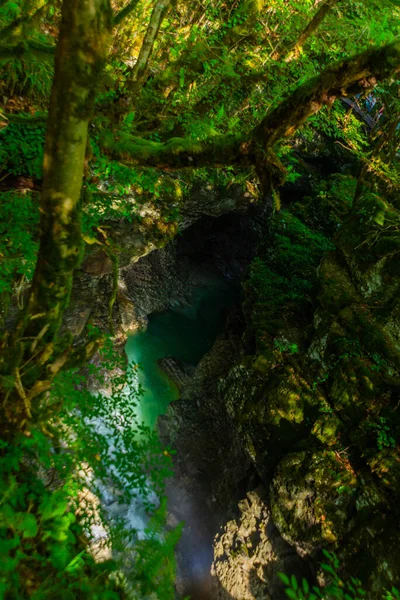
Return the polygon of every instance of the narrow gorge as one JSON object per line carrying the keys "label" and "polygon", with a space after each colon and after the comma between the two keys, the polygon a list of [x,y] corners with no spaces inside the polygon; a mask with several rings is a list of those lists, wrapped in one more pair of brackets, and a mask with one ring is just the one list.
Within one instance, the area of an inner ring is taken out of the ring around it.
{"label": "narrow gorge", "polygon": [[391,0],[0,0],[0,600],[400,600],[400,195],[400,2]]}
{"label": "narrow gorge", "polygon": [[[138,382],[144,388],[137,413],[150,428],[157,427],[163,442],[175,451],[173,479],[167,480],[168,528],[185,523],[176,551],[178,566],[176,588],[179,595],[196,599],[249,600],[286,598],[281,572],[317,583],[323,575],[318,569],[323,550],[334,550],[351,575],[360,578],[372,591],[395,584],[399,577],[393,497],[398,459],[394,441],[399,378],[396,282],[397,253],[391,233],[379,233],[382,211],[390,211],[390,223],[399,217],[395,207],[370,196],[370,217],[362,219],[357,201],[353,201],[357,182],[351,173],[352,165],[339,154],[328,170],[323,157],[302,157],[302,177],[296,185],[286,185],[281,192],[282,206],[275,212],[271,198],[262,204],[252,202],[236,188],[227,193],[208,188],[195,191],[197,216],[187,218],[183,204],[183,233],[160,249],[146,250],[145,256],[134,255],[119,271],[117,299],[113,309],[114,327],[130,361],[139,363]],[[91,307],[98,321],[106,322],[106,310],[97,290],[111,289],[112,276],[103,265],[97,273],[98,251],[84,261],[81,275],[96,282],[85,286],[97,300]],[[346,251],[349,234],[360,248],[359,255]],[[70,319],[76,324],[79,305],[72,302]],[[124,229],[124,244],[131,249],[131,239]],[[316,197],[321,202],[317,213],[314,208]],[[378,296],[384,279],[386,293]],[[376,399],[372,409],[367,399],[372,396]],[[194,198],[187,204],[192,215]],[[391,410],[390,429],[385,425]],[[212,205],[213,215],[204,216]],[[370,333],[364,336],[366,322]]]}

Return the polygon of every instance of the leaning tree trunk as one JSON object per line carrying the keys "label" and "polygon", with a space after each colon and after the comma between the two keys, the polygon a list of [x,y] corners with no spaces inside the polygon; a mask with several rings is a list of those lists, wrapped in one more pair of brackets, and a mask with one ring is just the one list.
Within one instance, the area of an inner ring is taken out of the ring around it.
{"label": "leaning tree trunk", "polygon": [[308,38],[314,34],[333,7],[337,5],[342,0],[325,0],[311,20],[303,30],[295,42],[295,43],[278,54],[280,59],[284,58],[288,59],[293,56],[296,56]]}
{"label": "leaning tree trunk", "polygon": [[147,70],[148,63],[152,53],[155,41],[166,12],[171,4],[171,0],[158,0],[152,12],[149,23],[138,58],[133,70],[131,79],[129,83],[129,92],[132,104],[134,103],[137,92],[140,88],[145,78]]}
{"label": "leaning tree trunk", "polygon": [[[68,358],[67,343],[59,344],[56,339],[63,313],[68,304],[72,283],[73,272],[79,261],[81,242],[81,226],[79,206],[89,119],[92,111],[96,83],[102,70],[109,46],[112,18],[109,0],[63,0],[62,20],[56,54],[55,73],[49,111],[43,172],[43,184],[40,205],[40,245],[37,264],[27,304],[19,318],[15,330],[3,341],[0,362],[2,381],[7,382],[1,409],[3,425],[8,422],[8,430],[26,428],[31,420],[36,418],[32,401],[49,388],[52,379]],[[24,371],[24,366],[33,359],[35,368]],[[15,384],[10,391],[10,381]]]}

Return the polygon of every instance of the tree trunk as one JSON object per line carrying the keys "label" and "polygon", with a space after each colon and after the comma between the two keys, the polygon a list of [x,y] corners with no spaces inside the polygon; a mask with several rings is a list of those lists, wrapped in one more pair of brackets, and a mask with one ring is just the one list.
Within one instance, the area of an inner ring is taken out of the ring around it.
{"label": "tree trunk", "polygon": [[322,22],[334,6],[338,4],[341,0],[325,0],[317,12],[308,24],[303,30],[294,44],[279,54],[279,59],[286,58],[287,61],[291,56],[296,55],[310,36],[314,34]]}
{"label": "tree trunk", "polygon": [[141,86],[146,75],[148,63],[153,50],[154,44],[164,17],[166,12],[171,4],[171,0],[158,0],[151,14],[150,20],[140,52],[136,63],[133,69],[131,81],[129,83],[129,91],[131,98],[131,102],[135,103],[135,95]]}
{"label": "tree trunk", "polygon": [[[74,270],[79,262],[81,243],[81,227],[79,205],[87,140],[88,123],[92,112],[95,89],[109,47],[112,18],[109,0],[64,0],[62,11],[62,20],[56,54],[55,72],[48,119],[43,172],[43,182],[40,206],[40,246],[36,268],[26,307],[20,316],[15,329],[3,348],[1,370],[4,375],[15,377],[15,394],[6,394],[8,401],[3,404],[7,421],[23,421],[31,417],[31,400],[49,388],[51,380],[65,361],[60,355],[64,350],[58,349],[55,340],[64,311],[68,304]],[[35,354],[35,368],[30,370],[25,377],[19,370],[22,362],[26,363]]]}

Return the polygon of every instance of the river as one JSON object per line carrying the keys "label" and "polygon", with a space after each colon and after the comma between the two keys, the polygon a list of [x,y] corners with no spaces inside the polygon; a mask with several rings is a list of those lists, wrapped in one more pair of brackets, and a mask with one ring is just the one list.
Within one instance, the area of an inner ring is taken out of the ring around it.
{"label": "river", "polygon": [[147,330],[137,332],[128,339],[126,349],[129,362],[139,364],[138,383],[144,388],[138,409],[138,417],[151,428],[155,428],[157,417],[165,413],[170,402],[179,398],[178,389],[159,366],[157,361],[163,357],[173,357],[188,365],[196,365],[213,344],[217,336],[223,329],[227,312],[239,296],[239,286],[225,279],[214,270],[208,269],[204,278],[205,284],[201,287],[195,287],[192,291],[191,297],[186,301],[163,312],[150,315]]}

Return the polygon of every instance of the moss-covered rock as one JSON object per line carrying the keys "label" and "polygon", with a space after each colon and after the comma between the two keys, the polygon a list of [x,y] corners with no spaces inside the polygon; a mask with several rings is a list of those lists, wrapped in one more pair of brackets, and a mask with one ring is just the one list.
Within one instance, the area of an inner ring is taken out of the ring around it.
{"label": "moss-covered rock", "polygon": [[[248,324],[246,343],[254,335],[257,353],[245,358],[246,376],[245,381],[236,380],[235,402],[231,405],[230,416],[240,428],[242,438],[264,483],[270,486],[270,500],[273,519],[284,539],[301,553],[313,556],[324,547],[334,547],[355,574],[367,580],[370,588],[389,584],[400,578],[400,562],[396,565],[392,527],[399,522],[400,476],[400,415],[398,411],[400,383],[400,339],[399,212],[387,202],[369,193],[351,209],[348,218],[341,223],[335,238],[337,249],[329,251],[329,244],[316,244],[322,261],[317,271],[317,262],[307,263],[311,254],[301,246],[316,243],[312,235],[303,233],[297,222],[282,215],[250,275],[245,312]],[[290,266],[281,259],[285,247],[299,254]],[[295,278],[301,276],[313,284],[300,296]],[[230,373],[221,386],[224,398],[231,398]],[[361,552],[370,574],[353,560],[356,551]],[[378,535],[388,543],[388,557],[381,542],[375,543]],[[292,333],[297,327],[300,333],[295,342]],[[306,213],[304,221],[312,224]]]}
{"label": "moss-covered rock", "polygon": [[289,454],[278,464],[271,486],[271,505],[274,521],[283,537],[301,551],[309,553],[330,544],[338,542],[349,531],[349,521],[348,514],[355,502],[355,493],[357,489],[357,477],[348,460],[333,451],[327,450],[311,450]]}

